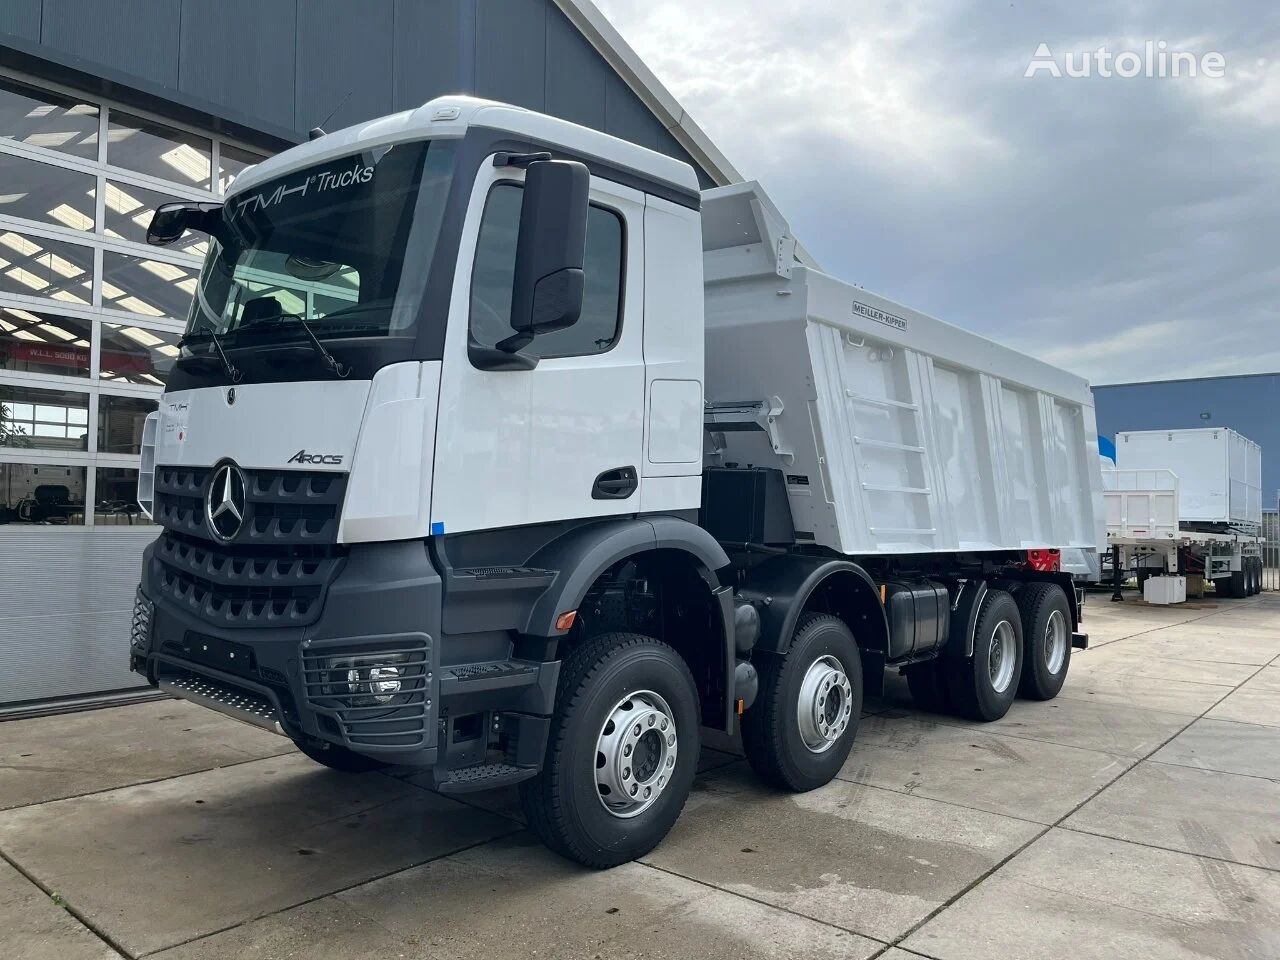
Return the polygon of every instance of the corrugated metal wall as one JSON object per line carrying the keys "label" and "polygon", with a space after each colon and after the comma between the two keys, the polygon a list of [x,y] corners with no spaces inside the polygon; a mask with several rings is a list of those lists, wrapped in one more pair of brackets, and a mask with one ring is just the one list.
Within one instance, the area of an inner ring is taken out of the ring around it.
{"label": "corrugated metal wall", "polygon": [[328,130],[419,104],[440,94],[462,92],[511,102],[591,126],[693,163],[687,153],[550,0],[104,0],[7,0],[0,4],[0,46],[22,44],[64,62],[76,57],[78,69],[120,80],[269,132],[299,139],[334,111]]}
{"label": "corrugated metal wall", "polygon": [[1093,388],[1099,434],[1113,438],[1120,431],[1175,429],[1214,426],[1231,428],[1259,444],[1262,451],[1262,502],[1264,507],[1275,506],[1280,487],[1280,374],[1097,386]]}
{"label": "corrugated metal wall", "polygon": [[134,592],[139,579],[143,548],[158,535],[159,527],[67,529],[13,526],[0,527],[0,700],[0,705],[139,686],[143,681],[128,671],[129,630]]}

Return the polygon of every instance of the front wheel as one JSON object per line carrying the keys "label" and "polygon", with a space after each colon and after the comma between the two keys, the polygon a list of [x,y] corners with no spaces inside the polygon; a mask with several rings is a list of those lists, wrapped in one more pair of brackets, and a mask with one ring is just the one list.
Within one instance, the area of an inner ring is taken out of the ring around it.
{"label": "front wheel", "polygon": [[756,702],[742,720],[743,745],[749,764],[762,779],[782,789],[800,792],[817,788],[835,778],[850,753],[860,717],[862,704],[861,658],[852,633],[841,619],[827,614],[808,614],[801,618],[786,657],[768,657],[759,665],[760,687]]}
{"label": "front wheel", "polygon": [[619,865],[648,853],[662,841],[678,817],[691,790],[700,750],[700,717],[697,691],[686,663],[672,648],[658,640],[634,633],[609,633],[586,640],[569,654],[562,666],[545,762],[538,775],[520,785],[521,802],[531,830],[552,850],[584,865],[601,868]]}

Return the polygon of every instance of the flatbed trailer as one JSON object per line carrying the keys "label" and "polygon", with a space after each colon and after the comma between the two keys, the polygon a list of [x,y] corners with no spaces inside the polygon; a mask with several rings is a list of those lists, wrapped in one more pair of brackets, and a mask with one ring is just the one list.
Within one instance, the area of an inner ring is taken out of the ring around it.
{"label": "flatbed trailer", "polygon": [[1121,584],[1132,575],[1145,597],[1147,583],[1153,578],[1168,578],[1179,582],[1153,584],[1152,595],[1161,597],[1161,602],[1202,595],[1205,585],[1213,585],[1216,596],[1233,598],[1252,596],[1262,589],[1262,539],[1260,529],[1244,521],[1238,525],[1182,519],[1182,481],[1172,470],[1160,468],[1102,469],[1107,549],[1102,553],[1101,578],[1113,586],[1112,600],[1122,599]]}

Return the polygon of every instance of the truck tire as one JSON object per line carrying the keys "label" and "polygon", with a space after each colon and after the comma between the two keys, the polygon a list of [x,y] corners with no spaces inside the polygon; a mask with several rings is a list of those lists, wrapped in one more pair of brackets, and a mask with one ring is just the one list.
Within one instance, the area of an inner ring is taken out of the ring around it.
{"label": "truck tire", "polygon": [[906,680],[915,706],[924,711],[936,713],[946,713],[953,712],[946,677],[943,671],[943,662],[937,659],[928,662],[910,665],[905,670]]}
{"label": "truck tire", "polygon": [[1261,572],[1259,558],[1249,557],[1247,563],[1247,569],[1250,577],[1249,584],[1249,595],[1256,595],[1261,592]]}
{"label": "truck tire", "polygon": [[346,773],[363,773],[385,768],[386,764],[373,758],[357,753],[339,745],[299,740],[293,740],[299,751],[312,760],[331,769]]}
{"label": "truck tire", "polygon": [[1043,701],[1053,699],[1061,690],[1069,669],[1072,649],[1071,613],[1066,595],[1058,585],[1049,583],[1031,583],[1018,592],[1016,600],[1022,616],[1023,658],[1018,693],[1025,698]]}
{"label": "truck tire", "polygon": [[971,719],[990,722],[1002,718],[1007,712],[1017,693],[1024,645],[1021,614],[1017,604],[1007,591],[991,589],[983,600],[975,628],[973,657],[952,660],[948,663],[947,678],[952,703],[960,715]]}
{"label": "truck tire", "polygon": [[844,621],[832,615],[811,613],[801,617],[785,657],[769,657],[759,664],[759,695],[742,719],[742,738],[747,760],[760,778],[781,789],[802,793],[824,785],[835,777],[849,755],[856,733],[862,706],[861,659],[855,639]]}
{"label": "truck tire", "polygon": [[651,851],[663,840],[678,817],[691,790],[700,752],[700,709],[696,686],[686,663],[670,646],[650,637],[630,632],[615,632],[592,637],[572,650],[562,664],[545,761],[537,776],[520,784],[520,800],[530,828],[550,849],[588,867],[605,868],[629,862]]}
{"label": "truck tire", "polygon": [[1233,582],[1231,577],[1221,577],[1213,581],[1217,597],[1225,599],[1234,597],[1233,590]]}

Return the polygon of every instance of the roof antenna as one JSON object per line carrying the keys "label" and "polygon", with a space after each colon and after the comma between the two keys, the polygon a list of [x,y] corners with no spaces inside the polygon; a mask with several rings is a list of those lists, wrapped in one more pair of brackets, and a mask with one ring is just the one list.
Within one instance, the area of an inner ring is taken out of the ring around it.
{"label": "roof antenna", "polygon": [[323,128],[336,113],[347,101],[355,88],[351,88],[338,103],[320,123],[309,131],[308,136],[308,140],[315,140],[327,134]]}

